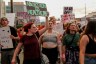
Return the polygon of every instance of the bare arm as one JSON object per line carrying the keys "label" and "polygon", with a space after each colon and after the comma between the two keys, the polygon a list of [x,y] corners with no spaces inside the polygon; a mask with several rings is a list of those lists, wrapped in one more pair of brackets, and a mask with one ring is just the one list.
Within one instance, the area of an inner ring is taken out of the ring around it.
{"label": "bare arm", "polygon": [[65,35],[63,35],[62,38],[62,50],[63,58],[63,62],[67,61],[66,60],[65,56],[66,50],[65,39]]}
{"label": "bare arm", "polygon": [[62,52],[63,56],[62,54],[63,58],[63,62],[67,61],[66,60],[65,55],[66,52],[64,51],[66,51],[65,46],[66,45],[62,46]]}
{"label": "bare arm", "polygon": [[62,45],[59,33],[57,36],[58,47],[60,55],[62,55]]}
{"label": "bare arm", "polygon": [[66,52],[65,46],[65,44],[62,48],[62,52],[65,56],[65,50]]}
{"label": "bare arm", "polygon": [[64,34],[62,37],[62,52],[65,56],[66,47],[64,43],[66,42],[64,41],[65,37]]}
{"label": "bare arm", "polygon": [[39,34],[42,35],[48,28],[48,18],[49,14],[46,18],[46,22],[45,27],[40,30],[39,29]]}
{"label": "bare arm", "polygon": [[10,38],[16,40],[20,40],[20,38],[18,36],[16,37],[12,35],[10,35]]}
{"label": "bare arm", "polygon": [[58,47],[60,58],[60,64],[63,60],[63,56],[62,49],[62,44],[59,33],[57,37]]}
{"label": "bare arm", "polygon": [[15,63],[16,61],[16,56],[17,56],[19,52],[21,47],[22,47],[23,43],[18,43],[17,47],[16,48],[12,59],[12,63]]}
{"label": "bare arm", "polygon": [[89,39],[87,35],[83,35],[80,41],[80,57],[79,55],[80,64],[84,64],[85,54],[86,46],[88,43]]}
{"label": "bare arm", "polygon": [[43,36],[42,34],[39,38],[39,41],[40,45],[43,44],[42,40]]}

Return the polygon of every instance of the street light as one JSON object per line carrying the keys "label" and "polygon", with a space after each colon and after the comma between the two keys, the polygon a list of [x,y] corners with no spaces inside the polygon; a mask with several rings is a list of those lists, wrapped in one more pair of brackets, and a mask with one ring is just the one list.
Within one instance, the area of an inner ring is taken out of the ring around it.
{"label": "street light", "polygon": [[13,13],[13,0],[10,0],[10,1],[11,13]]}

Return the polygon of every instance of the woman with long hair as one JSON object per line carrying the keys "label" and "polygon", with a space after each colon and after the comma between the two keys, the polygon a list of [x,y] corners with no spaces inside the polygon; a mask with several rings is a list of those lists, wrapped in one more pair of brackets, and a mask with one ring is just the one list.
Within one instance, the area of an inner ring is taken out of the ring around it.
{"label": "woman with long hair", "polygon": [[63,53],[65,58],[64,59],[65,63],[68,64],[79,64],[79,48],[78,44],[80,36],[80,34],[78,32],[78,28],[75,23],[69,23],[68,27],[67,25],[66,33],[63,37],[62,42],[63,40]]}
{"label": "woman with long hair", "polygon": [[96,20],[91,20],[93,19],[89,20],[83,35],[80,40],[80,64],[96,64]]}

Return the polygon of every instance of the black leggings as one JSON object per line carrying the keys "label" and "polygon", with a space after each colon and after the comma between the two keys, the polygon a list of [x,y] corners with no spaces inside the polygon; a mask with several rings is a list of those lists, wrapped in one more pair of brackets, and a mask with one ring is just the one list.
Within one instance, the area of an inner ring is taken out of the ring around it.
{"label": "black leggings", "polygon": [[58,48],[56,47],[54,48],[49,48],[51,49],[46,48],[42,48],[42,53],[46,55],[48,57],[50,64],[56,64],[56,62],[58,58]]}

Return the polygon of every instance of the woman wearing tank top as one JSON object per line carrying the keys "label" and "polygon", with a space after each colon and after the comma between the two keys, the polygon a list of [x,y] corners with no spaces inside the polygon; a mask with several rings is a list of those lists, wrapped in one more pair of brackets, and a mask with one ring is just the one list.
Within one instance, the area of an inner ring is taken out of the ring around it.
{"label": "woman wearing tank top", "polygon": [[47,31],[40,37],[40,41],[42,44],[42,50],[43,54],[44,54],[48,57],[50,64],[56,64],[56,62],[58,58],[58,52],[61,56],[61,46],[60,41],[61,43],[58,33],[56,31],[52,30],[53,24],[50,20],[49,22],[49,27]]}
{"label": "woman wearing tank top", "polygon": [[80,64],[96,64],[96,20],[91,20],[93,19],[89,20],[87,25],[83,36],[81,37],[80,42]]}

